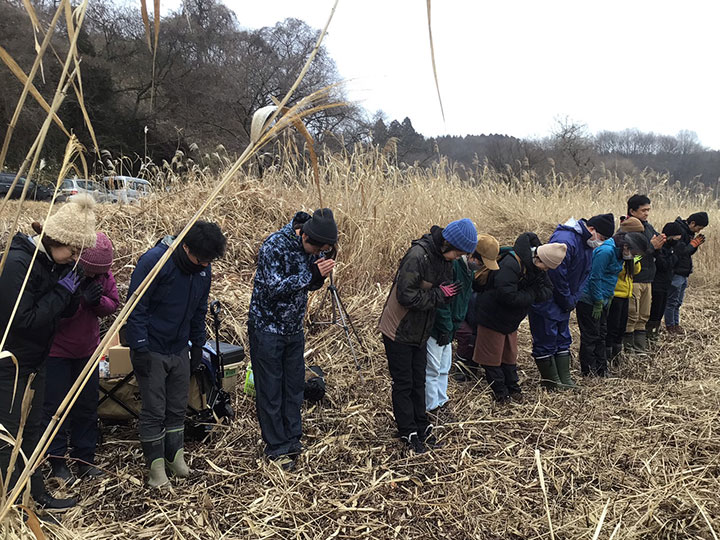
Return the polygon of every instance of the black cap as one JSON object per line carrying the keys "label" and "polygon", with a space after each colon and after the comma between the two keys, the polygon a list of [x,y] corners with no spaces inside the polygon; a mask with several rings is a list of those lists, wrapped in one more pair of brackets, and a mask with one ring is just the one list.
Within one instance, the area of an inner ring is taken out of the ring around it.
{"label": "black cap", "polygon": [[662,230],[662,233],[669,237],[672,236],[677,236],[682,235],[682,229],[680,224],[676,222],[670,222],[665,224]]}
{"label": "black cap", "polygon": [[325,208],[316,210],[310,220],[306,221],[303,226],[302,230],[308,237],[316,242],[320,242],[323,244],[333,245],[337,243],[337,228],[332,211],[328,208]]}
{"label": "black cap", "polygon": [[615,229],[614,215],[611,212],[606,214],[601,214],[594,216],[587,221],[587,224],[592,227],[601,235],[607,238],[609,238],[613,236]]}

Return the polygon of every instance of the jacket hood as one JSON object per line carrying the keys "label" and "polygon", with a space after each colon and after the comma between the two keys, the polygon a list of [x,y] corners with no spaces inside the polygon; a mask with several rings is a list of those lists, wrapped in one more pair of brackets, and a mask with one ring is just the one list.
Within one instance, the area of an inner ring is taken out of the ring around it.
{"label": "jacket hood", "polygon": [[585,241],[591,237],[591,234],[587,228],[585,219],[576,220],[575,218],[571,218],[563,224],[559,225],[558,228],[561,229],[571,231],[581,236],[582,240]]}
{"label": "jacket hood", "polygon": [[684,231],[692,237],[693,235],[692,231],[689,229],[689,225],[688,224],[682,217],[678,216],[675,221],[677,223],[682,227],[683,231]]}
{"label": "jacket hood", "polygon": [[442,255],[441,248],[443,241],[442,232],[444,228],[437,226],[432,226],[430,232],[424,235],[420,238],[412,241],[410,245],[419,245],[429,254],[440,256]]}
{"label": "jacket hood", "polygon": [[534,269],[538,268],[534,265],[532,249],[534,247],[538,247],[542,244],[536,234],[532,232],[526,232],[519,235],[514,244],[513,249],[520,259],[528,273],[534,273]]}
{"label": "jacket hood", "polygon": [[156,243],[156,246],[163,246],[166,248],[172,245],[172,244],[177,236],[171,235],[166,235],[160,240]]}
{"label": "jacket hood", "polygon": [[11,249],[15,249],[24,251],[32,255],[34,253],[36,246],[30,238],[30,237],[23,233],[18,232],[13,236],[11,243]]}

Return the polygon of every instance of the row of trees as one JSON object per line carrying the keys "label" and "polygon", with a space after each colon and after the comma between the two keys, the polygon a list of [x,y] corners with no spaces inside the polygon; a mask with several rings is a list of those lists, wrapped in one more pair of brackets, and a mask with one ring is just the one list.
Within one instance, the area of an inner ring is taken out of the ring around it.
{"label": "row of trees", "polygon": [[[319,33],[300,20],[289,19],[269,27],[249,31],[220,0],[184,0],[181,9],[161,20],[159,45],[154,59],[147,45],[142,18],[137,8],[114,4],[112,0],[92,0],[79,40],[85,105],[92,120],[101,150],[108,150],[112,155],[137,156],[157,162],[170,161],[179,149],[187,156],[214,150],[220,143],[230,155],[243,149],[248,142],[252,112],[286,94],[313,49]],[[415,130],[410,119],[390,120],[380,111],[372,118],[359,106],[348,104],[316,113],[307,121],[320,149],[331,152],[357,143],[378,145],[400,163],[428,166],[443,156],[468,168],[488,166],[505,173],[562,171],[583,174],[606,167],[625,174],[648,168],[668,172],[676,180],[715,183],[720,175],[720,153],[704,149],[693,132],[682,131],[674,137],[632,130],[589,134],[583,125],[562,119],[552,134],[542,140],[524,140],[500,134],[427,138]],[[0,32],[3,46],[27,73],[35,57],[31,28],[22,0],[0,0]],[[16,167],[31,144],[46,115],[38,105],[29,101],[20,118],[7,163]],[[321,49],[295,96],[303,96],[341,81],[335,64],[325,49]],[[9,124],[22,87],[8,69],[0,69],[0,123]],[[71,93],[59,113],[67,128],[76,133],[89,149],[92,143],[77,99]],[[40,92],[49,99],[55,88],[61,68],[50,56],[44,62],[43,77],[35,80]],[[46,146],[50,163],[59,161],[66,140],[58,128],[52,129]],[[41,19],[48,22],[55,8],[55,0],[42,0],[35,4]],[[56,53],[62,57],[67,48],[67,35],[60,30],[52,41]],[[333,101],[347,102],[341,86],[333,86]]]}

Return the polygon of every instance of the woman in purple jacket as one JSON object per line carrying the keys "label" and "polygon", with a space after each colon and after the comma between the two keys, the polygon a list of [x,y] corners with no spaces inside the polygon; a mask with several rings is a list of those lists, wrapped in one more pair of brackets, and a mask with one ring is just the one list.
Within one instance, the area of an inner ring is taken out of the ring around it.
{"label": "woman in purple jacket", "polygon": [[[96,247],[82,251],[79,261],[85,276],[80,286],[81,297],[78,309],[72,317],[60,321],[47,362],[47,383],[44,404],[44,420],[46,426],[100,342],[99,317],[109,316],[118,309],[119,297],[114,277],[110,269],[113,259],[113,249],[110,239],[104,234],[98,231]],[[97,367],[67,417],[66,421],[49,447],[49,458],[54,476],[67,481],[73,479],[65,458],[68,447],[68,434],[71,448],[69,457],[77,463],[78,476],[94,477],[103,474],[94,466],[95,450],[98,436],[97,413],[99,386],[99,373]]]}

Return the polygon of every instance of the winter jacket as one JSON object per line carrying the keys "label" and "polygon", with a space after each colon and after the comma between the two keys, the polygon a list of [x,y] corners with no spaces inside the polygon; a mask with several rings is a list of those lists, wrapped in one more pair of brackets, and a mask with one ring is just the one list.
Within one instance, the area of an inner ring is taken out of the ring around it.
{"label": "winter jacket", "polygon": [[591,304],[601,300],[605,305],[613,297],[619,274],[623,266],[623,262],[621,250],[616,247],[614,239],[610,238],[593,251],[591,272],[581,296],[580,301]]}
{"label": "winter jacket", "polygon": [[301,237],[295,231],[312,216],[304,212],[298,212],[290,223],[269,236],[263,243],[259,251],[255,277],[249,312],[248,323],[259,331],[282,335],[294,335],[302,332],[309,290],[316,290],[323,286],[324,278],[318,273],[313,276],[312,267],[319,257],[305,252]]}
{"label": "winter jacket", "polygon": [[[73,301],[73,295],[65,288],[57,283],[61,275],[69,270],[69,266],[56,264],[42,251],[38,251],[26,286],[10,329],[4,349],[14,354],[21,370],[34,371],[47,357],[60,319],[64,316],[71,316],[77,306]],[[35,239],[18,232],[13,238],[4,270],[0,277],[0,331],[4,334],[23,282],[36,248]],[[12,370],[13,378],[15,371],[10,359],[2,359],[0,365],[4,369]]]}
{"label": "winter jacket", "polygon": [[679,224],[682,230],[681,238],[678,242],[675,248],[675,252],[678,258],[674,268],[674,274],[687,277],[693,272],[693,265],[692,256],[698,250],[689,243],[696,235],[690,231],[687,221],[679,217],[674,221]]}
{"label": "winter jacket", "polygon": [[622,266],[622,270],[620,271],[614,293],[614,297],[619,298],[628,298],[632,297],[634,277],[635,277],[641,272],[641,266],[640,257],[636,257],[633,264],[633,273],[631,276],[627,271],[628,265],[624,264]]}
{"label": "winter jacket", "polygon": [[449,304],[444,304],[437,308],[435,316],[435,321],[431,331],[431,336],[437,340],[443,334],[447,334],[451,341],[456,331],[460,326],[465,318],[468,310],[468,306],[472,292],[473,273],[468,267],[467,263],[462,259],[458,259],[453,262],[453,269],[454,281],[460,282],[462,288],[461,292],[456,295]]}
{"label": "winter jacket", "polygon": [[107,317],[116,311],[119,305],[119,297],[113,273],[109,271],[105,274],[94,277],[102,287],[102,296],[98,305],[94,306],[86,304],[84,300],[80,301],[79,306],[75,314],[71,317],[60,321],[50,352],[50,356],[55,357],[76,359],[90,357],[100,341],[99,317]]}
{"label": "winter jacket", "polygon": [[648,221],[643,221],[644,233],[649,242],[648,250],[642,257],[642,268],[640,273],[635,276],[634,281],[637,283],[650,283],[654,280],[656,271],[656,258],[660,250],[656,250],[650,241],[655,236],[658,234],[652,225]]}
{"label": "winter jacket", "polygon": [[512,252],[503,256],[499,262],[499,270],[492,272],[484,291],[479,294],[476,305],[476,320],[478,325],[506,335],[515,332],[540,294],[551,294],[552,286],[546,273],[535,266],[531,250],[532,238],[538,239],[533,233],[524,233],[518,238]]}
{"label": "winter jacket", "polygon": [[678,261],[678,252],[682,252],[685,248],[684,244],[679,249],[678,241],[668,240],[662,247],[659,254],[656,258],[656,266],[657,270],[653,284],[653,290],[660,292],[667,292],[674,275],[674,269]]}
{"label": "winter jacket", "polygon": [[566,244],[567,251],[562,263],[555,269],[548,270],[547,274],[553,286],[553,298],[545,302],[533,305],[531,309],[534,313],[555,321],[569,320],[570,315],[581,295],[590,272],[593,250],[586,242],[592,236],[587,228],[585,220],[570,219],[564,224],[558,226],[550,238],[549,242]]}
{"label": "winter jacket", "polygon": [[424,345],[430,335],[435,319],[436,309],[446,303],[445,297],[438,286],[453,279],[453,263],[445,259],[440,251],[443,244],[442,228],[433,225],[430,233],[413,242],[400,263],[396,276],[385,304],[379,321],[378,330],[393,341],[414,346]]}
{"label": "winter jacket", "polygon": [[[126,336],[130,348],[139,351],[150,351],[166,355],[179,353],[188,346],[188,340],[194,345],[204,346],[206,340],[205,319],[211,282],[211,265],[196,273],[188,273],[181,271],[171,256],[156,276],[130,315],[127,322]],[[129,299],[172,243],[175,237],[167,236],[140,257],[132,274],[128,294]]]}

